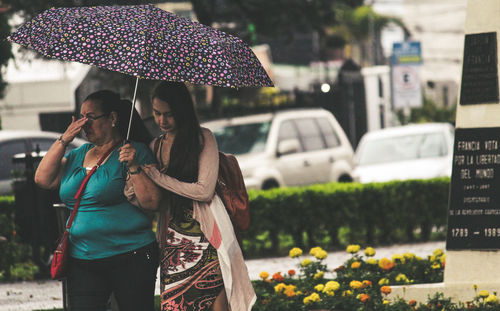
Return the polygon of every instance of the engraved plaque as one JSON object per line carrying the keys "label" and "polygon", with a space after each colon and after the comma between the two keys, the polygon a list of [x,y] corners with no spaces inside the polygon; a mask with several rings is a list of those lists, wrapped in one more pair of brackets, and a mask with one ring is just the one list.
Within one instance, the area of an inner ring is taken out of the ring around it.
{"label": "engraved plaque", "polygon": [[490,103],[498,103],[499,99],[498,69],[497,66],[497,41],[496,32],[490,32],[488,33],[469,34],[465,36],[464,53],[461,87],[460,100],[461,105],[481,104]]}
{"label": "engraved plaque", "polygon": [[448,220],[446,248],[450,250],[473,249],[500,249],[500,128],[473,128],[471,129],[456,129],[455,137]]}

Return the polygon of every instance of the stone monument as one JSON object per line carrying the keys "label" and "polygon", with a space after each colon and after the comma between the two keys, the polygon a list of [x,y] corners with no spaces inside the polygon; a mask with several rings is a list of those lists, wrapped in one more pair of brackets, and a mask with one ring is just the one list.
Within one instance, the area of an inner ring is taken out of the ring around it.
{"label": "stone monument", "polygon": [[476,295],[474,288],[500,293],[500,110],[498,69],[498,40],[500,32],[500,0],[468,0],[465,33],[464,53],[459,101],[457,107],[452,179],[451,180],[446,248],[446,263],[443,283],[394,286],[391,298],[401,297],[407,300],[413,299],[424,302],[436,292],[440,292],[456,301],[469,301]]}

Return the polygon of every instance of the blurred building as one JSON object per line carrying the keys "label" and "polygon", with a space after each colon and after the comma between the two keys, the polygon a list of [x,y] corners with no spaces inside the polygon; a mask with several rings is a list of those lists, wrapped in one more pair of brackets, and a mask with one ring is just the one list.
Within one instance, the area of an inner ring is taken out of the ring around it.
{"label": "blurred building", "polygon": [[[398,17],[403,21],[411,35],[410,39],[421,42],[423,62],[420,73],[425,95],[439,105],[448,107],[456,102],[458,94],[458,87],[461,77],[461,68],[464,40],[464,32],[466,9],[466,0],[371,0],[374,10],[380,14]],[[388,28],[382,35],[382,44],[384,48],[384,53],[390,53],[393,41],[403,41],[403,37],[397,35],[397,30]]]}
{"label": "blurred building", "polygon": [[0,115],[3,129],[22,129],[37,130],[41,129],[58,131],[61,126],[67,126],[66,122],[71,120],[71,116],[75,109],[75,90],[85,77],[90,67],[82,64],[43,59],[35,57],[31,51],[21,55],[17,50],[18,46],[14,46],[13,50],[15,54],[15,59],[10,61],[4,77],[8,83],[4,98],[0,99]]}

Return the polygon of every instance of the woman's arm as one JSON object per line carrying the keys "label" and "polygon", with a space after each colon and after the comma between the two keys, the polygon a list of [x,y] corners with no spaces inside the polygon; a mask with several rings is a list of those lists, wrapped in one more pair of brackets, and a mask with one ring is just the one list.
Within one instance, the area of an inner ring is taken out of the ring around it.
{"label": "woman's arm", "polygon": [[150,166],[144,167],[145,173],[158,185],[165,189],[185,197],[198,201],[210,201],[213,197],[217,180],[218,174],[219,161],[217,145],[215,138],[209,129],[202,128],[202,132],[204,137],[204,146],[200,156],[198,178],[197,182],[191,183],[179,181],[179,180],[165,174],[160,173],[156,167]]}
{"label": "woman's arm", "polygon": [[[127,193],[133,189],[133,195],[137,201],[137,203],[141,208],[154,211],[158,209],[161,198],[161,191],[157,185],[142,171],[142,168],[136,160],[136,149],[129,143],[121,147],[120,150],[119,160],[122,162],[126,162],[129,170],[127,184],[125,191]],[[132,198],[127,195],[129,200]]]}
{"label": "woman's arm", "polygon": [[87,118],[76,120],[73,116],[71,122],[64,134],[62,134],[60,139],[56,140],[42,159],[35,173],[35,183],[42,188],[49,189],[53,189],[57,187],[61,181],[62,169],[67,160],[63,158],[67,146],[81,130],[87,119]]}

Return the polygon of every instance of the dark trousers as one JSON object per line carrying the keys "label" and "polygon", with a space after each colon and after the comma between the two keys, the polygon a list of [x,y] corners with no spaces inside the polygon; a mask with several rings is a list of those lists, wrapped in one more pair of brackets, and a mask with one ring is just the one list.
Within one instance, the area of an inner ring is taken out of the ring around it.
{"label": "dark trousers", "polygon": [[137,250],[107,258],[95,260],[83,260],[71,258],[69,262],[69,270],[67,284],[69,304],[72,311],[105,311],[109,297],[113,292],[119,307],[120,311],[154,311],[154,295],[156,276],[159,259],[159,245],[155,242]]}

